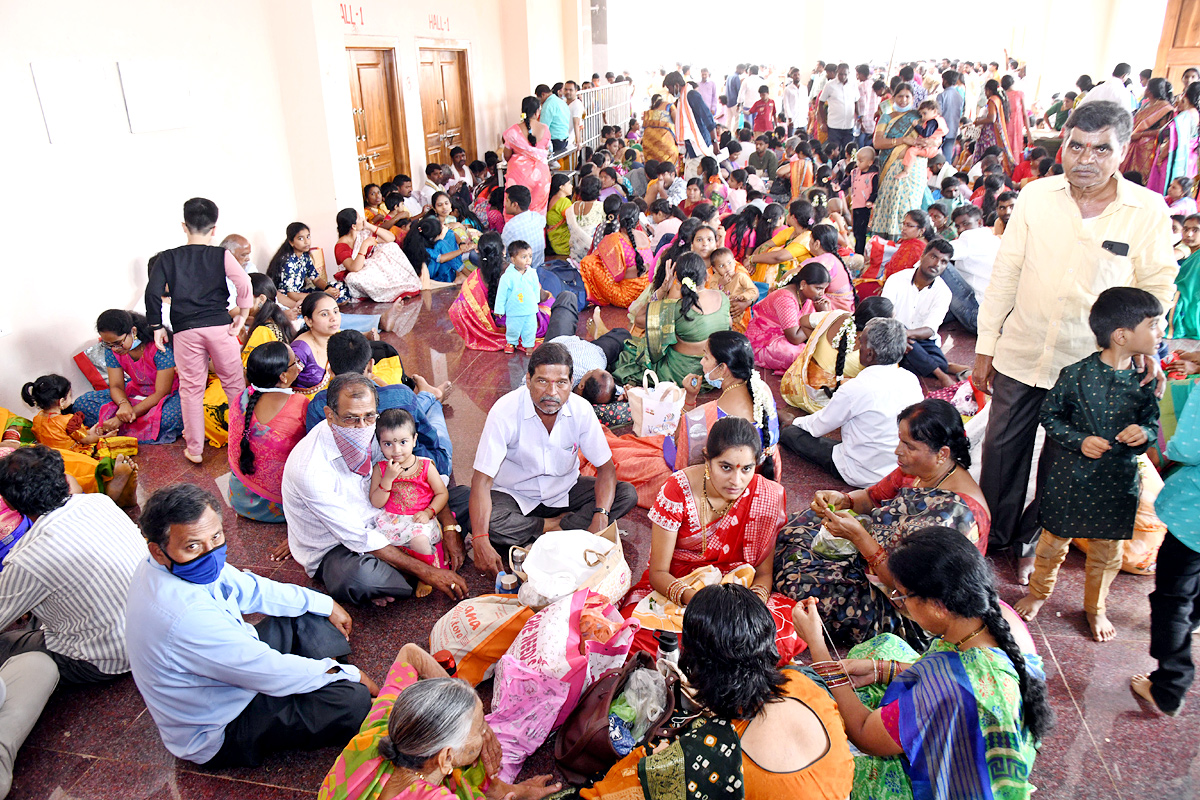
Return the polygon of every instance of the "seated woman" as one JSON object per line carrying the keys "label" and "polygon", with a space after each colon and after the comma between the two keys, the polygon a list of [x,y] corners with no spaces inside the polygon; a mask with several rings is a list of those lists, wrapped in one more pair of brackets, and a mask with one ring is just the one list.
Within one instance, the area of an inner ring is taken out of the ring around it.
{"label": "seated woman", "polygon": [[830,311],[831,305],[823,293],[830,282],[830,274],[824,265],[814,260],[791,275],[786,285],[770,293],[753,307],[751,319],[745,332],[753,347],[757,363],[765,369],[780,371],[787,370],[803,351],[813,328],[810,316],[813,312]]}
{"label": "seated woman", "polygon": [[424,269],[429,280],[444,286],[453,283],[461,283],[466,275],[459,275],[465,264],[464,256],[475,249],[476,245],[472,242],[460,244],[452,231],[442,225],[436,214],[430,214],[412,226],[404,241],[403,250],[413,268],[419,273]]}
{"label": "seated woman", "polygon": [[121,424],[114,432],[136,438],[142,444],[163,444],[175,441],[183,431],[178,381],[169,333],[165,351],[157,348],[145,316],[118,309],[109,309],[98,317],[96,327],[105,355],[109,390],[88,392],[75,399],[74,410],[83,412],[85,424],[89,427],[115,418]]}
{"label": "seated woman", "polygon": [[[754,569],[750,588],[765,604],[769,600],[776,537],[785,520],[786,496],[783,486],[757,473],[762,453],[762,434],[754,424],[741,417],[728,416],[714,422],[701,455],[704,462],[673,473],[662,488],[649,514],[652,530],[648,566],[640,581],[626,594],[621,613],[631,617],[638,603],[654,591],[685,610],[696,593],[684,579],[700,567],[715,567],[723,576],[744,565]],[[646,628],[635,638],[635,647],[654,651],[652,631]]]}
{"label": "seated woman", "polygon": [[566,221],[567,216],[573,216],[571,198],[573,191],[571,176],[566,173],[555,173],[551,178],[549,199],[546,217],[546,237],[549,244],[548,252],[565,258],[570,255],[571,231]]}
{"label": "seated woman", "polygon": [[694,253],[688,252],[681,255],[674,264],[672,281],[666,282],[667,260],[660,260],[656,282],[660,287],[670,286],[664,299],[650,301],[639,314],[637,322],[645,331],[645,336],[626,341],[612,374],[620,384],[627,386],[640,385],[647,370],[654,370],[660,380],[681,384],[688,375],[700,373],[704,342],[716,331],[730,330],[729,298],[719,291],[703,289],[707,271],[703,258]]}
{"label": "seated woman", "polygon": [[415,800],[480,800],[485,797],[512,800],[540,800],[561,787],[547,775],[531,778],[514,786],[487,777],[500,768],[500,746],[484,718],[482,703],[468,682],[450,677],[435,659],[414,643],[402,646],[359,731],[338,757],[320,786],[318,800],[382,800],[387,797]]}
{"label": "seated woman", "polygon": [[295,331],[290,314],[276,302],[277,290],[273,281],[263,273],[250,273],[253,297],[249,324],[243,329],[244,340],[242,350],[243,366],[247,362],[249,354],[258,346],[270,342],[282,342],[289,345],[295,336]]}
{"label": "seated woman", "polygon": [[809,321],[813,330],[803,351],[783,375],[780,385],[780,393],[786,403],[809,413],[815,413],[827,405],[832,395],[844,381],[855,377],[863,368],[859,358],[858,337],[872,318],[893,316],[893,303],[886,298],[875,296],[863,300],[852,314],[845,311],[832,310],[810,314]]}
{"label": "seated woman", "polygon": [[760,210],[757,205],[748,205],[730,219],[724,242],[726,247],[731,249],[739,263],[746,263],[749,255],[753,253],[761,243],[770,241],[784,226],[787,211],[781,204],[772,202]]}
{"label": "seated woman", "polygon": [[463,245],[471,243],[476,243],[484,231],[485,225],[473,212],[455,201],[448,193],[439,191],[434,193],[431,199],[431,209],[428,216],[436,216],[444,228],[452,232],[458,244]]}
{"label": "seated woman", "polygon": [[591,247],[593,237],[604,218],[603,203],[599,199],[601,184],[597,177],[590,175],[579,179],[578,199],[572,204],[570,213],[566,213],[564,217],[569,233],[569,257],[575,261],[582,261],[587,255]]}
{"label": "seated woman", "polygon": [[356,298],[365,297],[375,302],[392,302],[398,299],[419,294],[421,287],[421,281],[391,232],[380,227],[370,225],[357,209],[347,208],[337,213],[336,222],[339,237],[334,248],[335,261],[345,273],[344,280],[352,296]]}
{"label": "seated woman", "polygon": [[352,299],[344,284],[328,280],[322,268],[318,268],[311,255],[311,231],[305,223],[293,222],[287,226],[285,241],[276,252],[269,263],[266,273],[293,304],[299,304],[309,292],[324,292],[340,305],[348,302]]}
{"label": "seated woman", "polygon": [[814,597],[797,604],[792,612],[796,631],[809,645],[815,671],[822,676],[837,705],[848,737],[863,755],[857,756],[853,798],[907,797],[964,800],[982,798],[1029,798],[1037,789],[1029,782],[1037,750],[1053,725],[1042,666],[1029,632],[1013,611],[998,599],[994,572],[985,558],[951,527],[918,528],[903,539],[888,559],[894,586],[889,599],[933,640],[923,655],[888,633],[850,649],[847,660],[832,661],[823,636],[819,602]]}
{"label": "seated woman", "polygon": [[[839,252],[837,229],[832,224],[822,223],[813,227],[809,244],[811,258],[802,263],[801,267],[814,263],[820,263],[829,271],[830,281],[823,294],[832,309],[853,312],[856,304],[856,296],[852,276],[849,268]],[[789,280],[792,275],[786,274],[781,277],[781,281]]]}
{"label": "seated woman", "polygon": [[306,397],[311,397],[326,386],[331,377],[328,367],[327,348],[329,338],[341,329],[341,316],[336,304],[328,297],[319,293],[307,295],[301,305],[301,312],[305,325],[301,332],[291,343],[291,348],[299,364],[299,372],[292,387]]}
{"label": "seated woman", "polygon": [[[893,587],[888,566],[889,554],[906,533],[934,524],[954,528],[983,553],[986,549],[991,518],[980,488],[967,472],[970,465],[969,445],[959,413],[946,400],[928,399],[908,407],[899,416],[898,469],[872,488],[850,492],[818,491],[809,509],[790,517],[776,544],[775,590],[795,600],[816,596],[831,636],[840,641],[860,642],[882,632],[895,632],[913,641],[923,642],[923,635],[908,622],[887,599],[886,592]],[[830,547],[824,538],[813,541],[823,527],[829,535],[847,540],[854,549]],[[873,587],[873,578],[887,589]]]}
{"label": "seated woman", "polygon": [[690,215],[692,210],[704,201],[704,184],[702,179],[698,177],[694,177],[687,180],[685,191],[685,197],[678,205],[685,215]]}
{"label": "seated woman", "polygon": [[674,264],[683,253],[690,252],[696,235],[704,225],[699,220],[687,219],[681,222],[677,232],[656,256],[656,266],[652,281],[630,305],[628,314],[629,328],[634,337],[644,336],[644,328],[646,308],[650,302],[665,299],[667,295],[675,286]]}
{"label": "seated woman", "polygon": [[625,202],[628,198],[622,185],[621,180],[616,168],[610,166],[606,166],[599,170],[599,178],[601,186],[601,190],[598,197],[603,200],[611,196],[615,196]]}
{"label": "seated woman", "polygon": [[901,224],[900,238],[895,251],[879,273],[871,276],[869,267],[864,271],[864,275],[856,283],[860,297],[874,296],[880,292],[886,279],[897,272],[916,266],[923,254],[926,247],[937,235],[928,214],[920,209],[913,209],[904,215]]}
{"label": "seated woman", "polygon": [[285,522],[281,492],[282,475],[287,456],[306,434],[305,421],[308,398],[290,389],[299,374],[301,365],[289,346],[281,342],[270,342],[257,347],[248,357],[246,371],[248,387],[230,409],[228,461],[232,473],[229,484],[231,505],[240,516],[262,522]]}
{"label": "seated woman", "polygon": [[726,232],[722,219],[716,207],[710,203],[704,202],[695,207],[691,212],[690,217],[700,220],[703,224],[713,230],[716,236],[717,243],[725,240]]}
{"label": "seated woman", "polygon": [[746,260],[745,265],[754,280],[772,287],[776,285],[779,276],[795,268],[812,256],[809,246],[812,228],[818,222],[813,206],[805,200],[796,200],[788,208],[787,227],[779,231],[768,241],[759,243],[756,249]]}
{"label": "seated woman", "polygon": [[604,779],[579,792],[585,800],[625,800],[642,797],[652,800],[720,796],[721,788],[693,793],[674,788],[697,784],[739,788],[727,796],[756,800],[799,798],[818,800],[842,800],[850,794],[854,780],[854,763],[834,699],[808,676],[796,668],[777,669],[778,652],[771,639],[776,623],[758,596],[737,584],[705,587],[694,595],[683,622],[680,667],[704,711],[663,748],[637,747],[610,770]]}
{"label": "seated woman", "polygon": [[[672,472],[703,461],[703,449],[713,425],[727,416],[737,416],[752,422],[760,432],[762,441],[761,474],[773,480],[782,475],[778,446],[780,432],[774,396],[755,370],[752,350],[745,335],[730,331],[719,331],[712,334],[705,345],[701,362],[702,374],[687,375],[682,384],[685,394],[684,414],[673,437],[655,436],[639,437],[631,433],[616,437],[606,427],[605,432],[613,457],[618,479],[633,484],[637,490],[639,506],[649,509]],[[723,390],[719,397],[697,407],[696,396],[705,381]],[[584,465],[584,474],[589,474],[590,465]]]}
{"label": "seated woman", "polygon": [[595,252],[584,258],[580,264],[580,273],[587,290],[589,299],[599,305],[610,305],[626,308],[645,290],[649,282],[647,274],[652,258],[649,238],[637,227],[640,211],[634,203],[622,203],[618,209],[615,218],[606,223],[603,236]]}
{"label": "seated woman", "polygon": [[[466,348],[487,351],[502,351],[506,344],[505,317],[496,317],[492,312],[501,275],[509,265],[500,233],[490,232],[481,237],[478,246],[480,266],[463,283],[458,296],[450,307],[449,316],[454,329],[464,339]],[[540,303],[537,315],[537,335],[540,339],[547,331],[553,299]]]}
{"label": "seated woman", "polygon": [[478,199],[473,205],[473,210],[484,223],[485,231],[502,232],[506,221],[504,213],[504,203],[505,195],[504,191],[493,187],[492,191]]}

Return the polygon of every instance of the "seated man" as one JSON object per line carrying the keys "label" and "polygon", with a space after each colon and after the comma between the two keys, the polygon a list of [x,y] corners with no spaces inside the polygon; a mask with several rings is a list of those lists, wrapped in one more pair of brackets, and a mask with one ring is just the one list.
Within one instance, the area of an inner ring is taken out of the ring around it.
{"label": "seated man", "polygon": [[[544,215],[530,209],[532,198],[529,188],[519,184],[514,184],[505,188],[504,212],[509,218],[501,233],[503,243],[506,253],[511,242],[522,240],[531,245],[533,258],[531,266],[535,270],[544,266],[545,254],[545,237],[546,219]],[[477,263],[477,258],[471,263]]]}
{"label": "seated man", "polygon": [[[543,344],[529,357],[527,384],[501,397],[488,413],[475,460],[470,503],[474,560],[480,570],[494,574],[502,570],[510,547],[529,545],[546,530],[583,529],[599,532],[628,512],[638,501],[633,485],[617,481],[611,454],[599,421],[583,399],[570,391],[573,362],[569,351],[558,343]],[[596,478],[579,475],[579,453],[597,468]]]}
{"label": "seated man", "polygon": [[[343,745],[356,734],[378,689],[366,673],[333,660],[348,654],[351,619],[345,610],[327,596],[292,584],[275,582],[227,565],[222,520],[216,497],[192,484],[176,484],[157,491],[146,503],[139,521],[151,554],[140,563],[130,587],[126,612],[129,654],[134,679],[167,749],[178,758],[215,767],[258,766],[267,752]],[[241,618],[248,612],[269,615],[252,627]]]}
{"label": "seated man", "polygon": [[949,364],[941,348],[941,341],[937,331],[947,314],[952,297],[950,289],[940,278],[950,261],[954,248],[952,244],[939,237],[928,243],[917,267],[899,271],[888,278],[880,294],[893,302],[894,316],[908,328],[908,343],[912,347],[900,362],[901,366],[921,377],[934,378],[943,387],[953,386],[964,377],[967,367]]}
{"label": "seated man", "polygon": [[[899,441],[896,419],[902,410],[924,398],[919,380],[910,372],[898,366],[907,348],[907,331],[903,323],[890,317],[869,320],[859,337],[859,357],[863,367],[856,377],[838,388],[826,407],[811,415],[798,417],[781,433],[780,442],[787,449],[851,485],[866,488],[879,482],[896,468],[895,451]],[[823,437],[839,428],[841,432],[841,443]]]}
{"label": "seated man", "polygon": [[55,662],[65,684],[81,684],[113,681],[130,669],[126,648],[125,604],[130,582],[146,554],[146,545],[129,517],[105,493],[70,494],[60,453],[46,446],[22,447],[0,461],[0,495],[10,507],[31,520],[32,525],[7,554],[0,576],[0,631],[25,614],[32,613],[34,624],[0,635],[0,663],[22,652],[45,651]]}
{"label": "seated man", "polygon": [[953,242],[953,262],[942,275],[942,279],[952,292],[949,314],[971,333],[976,333],[979,307],[983,300],[984,291],[991,279],[992,268],[1002,240],[992,230],[982,225],[982,210],[972,203],[955,209],[950,216],[958,235]]}
{"label": "seated man", "polygon": [[[288,456],[282,479],[283,506],[288,519],[288,545],[291,553],[309,575],[321,581],[336,600],[358,604],[374,601],[381,605],[412,594],[413,589],[403,572],[457,599],[467,596],[465,581],[452,571],[435,568],[399,549],[371,524],[379,511],[369,501],[371,466],[384,459],[374,433],[378,411],[378,388],[365,374],[349,373],[336,376],[330,383],[326,394],[325,420],[314,427]],[[451,561],[461,563],[461,542],[454,531],[443,531],[443,542]]]}
{"label": "seated man", "polygon": [[0,663],[0,798],[7,797],[11,787],[16,754],[34,726],[59,681],[59,671],[54,661],[47,653],[31,651],[12,656]]}

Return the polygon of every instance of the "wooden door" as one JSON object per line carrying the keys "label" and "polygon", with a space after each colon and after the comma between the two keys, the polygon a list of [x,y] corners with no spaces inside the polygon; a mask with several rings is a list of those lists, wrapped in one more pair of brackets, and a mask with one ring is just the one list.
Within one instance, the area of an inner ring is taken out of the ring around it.
{"label": "wooden door", "polygon": [[419,50],[419,74],[422,112],[427,163],[450,163],[450,149],[460,145],[466,150],[469,161],[475,158],[473,117],[465,50]]}
{"label": "wooden door", "polygon": [[394,53],[390,50],[351,48],[347,50],[355,130],[355,138],[362,185],[385,182],[406,169],[407,153],[397,77],[394,66]]}
{"label": "wooden door", "polygon": [[1200,0],[1168,0],[1163,29],[1154,72],[1156,77],[1164,77],[1172,83],[1177,93],[1182,89],[1182,73],[1189,67],[1200,67]]}

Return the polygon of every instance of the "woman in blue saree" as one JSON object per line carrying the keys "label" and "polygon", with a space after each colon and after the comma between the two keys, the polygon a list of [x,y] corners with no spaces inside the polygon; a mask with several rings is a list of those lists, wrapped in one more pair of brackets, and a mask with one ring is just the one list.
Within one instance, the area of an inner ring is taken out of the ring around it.
{"label": "woman in blue saree", "polygon": [[877,195],[868,228],[871,232],[890,240],[899,239],[904,217],[911,210],[921,208],[927,181],[926,157],[916,157],[911,169],[904,171],[903,156],[905,149],[899,145],[936,146],[933,139],[918,137],[912,130],[919,116],[913,105],[913,91],[907,83],[900,83],[893,95],[892,112],[881,117],[873,135],[873,144],[883,161]]}

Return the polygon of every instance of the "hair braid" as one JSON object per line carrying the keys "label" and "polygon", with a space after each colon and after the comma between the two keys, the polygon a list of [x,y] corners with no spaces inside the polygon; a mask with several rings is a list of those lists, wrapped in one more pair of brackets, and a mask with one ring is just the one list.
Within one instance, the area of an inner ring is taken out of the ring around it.
{"label": "hair braid", "polygon": [[243,474],[250,475],[255,474],[255,455],[250,444],[250,429],[253,423],[253,412],[263,393],[251,388],[244,416],[244,422],[240,445],[239,466]]}
{"label": "hair braid", "polygon": [[1036,741],[1041,742],[1054,724],[1053,712],[1049,705],[1045,682],[1028,674],[1025,658],[1012,634],[1009,624],[1003,617],[995,587],[988,586],[987,591],[988,609],[980,616],[989,632],[1012,663],[1018,677],[1021,696],[1024,723]]}
{"label": "hair braid", "polygon": [[638,275],[644,275],[646,271],[646,266],[642,255],[635,242],[634,233],[636,222],[633,218],[627,216],[619,218],[620,227],[627,238],[631,247],[634,251]]}

